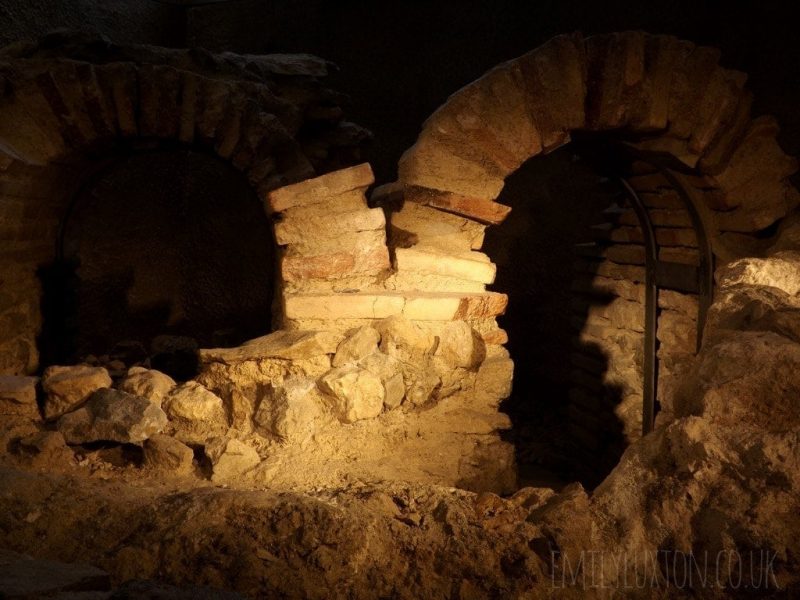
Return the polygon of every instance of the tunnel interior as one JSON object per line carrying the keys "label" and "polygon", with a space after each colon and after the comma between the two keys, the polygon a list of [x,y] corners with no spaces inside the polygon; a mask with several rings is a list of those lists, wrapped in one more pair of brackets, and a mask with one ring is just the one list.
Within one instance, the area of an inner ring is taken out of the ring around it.
{"label": "tunnel interior", "polygon": [[[43,367],[115,356],[126,362],[138,362],[159,351],[157,346],[208,347],[232,346],[269,332],[273,295],[274,245],[271,226],[248,180],[226,163],[206,153],[180,148],[156,148],[122,156],[85,181],[68,207],[59,232],[56,262],[42,269],[44,326],[40,341]],[[193,376],[189,373],[178,374],[182,380]]]}
{"label": "tunnel interior", "polygon": [[[579,333],[585,328],[590,307],[607,305],[614,297],[604,293],[586,294],[579,278],[595,277],[597,262],[582,262],[581,249],[596,242],[598,226],[607,221],[609,211],[626,203],[620,183],[608,177],[609,171],[592,158],[586,144],[573,143],[548,154],[530,159],[508,178],[498,201],[512,207],[511,216],[502,224],[487,231],[485,249],[499,265],[494,289],[509,294],[509,307],[499,322],[509,333],[508,347],[515,361],[513,392],[501,408],[511,416],[514,425],[507,437],[514,443],[521,481],[559,486],[576,479],[591,487],[605,478],[626,445],[620,420],[611,409],[621,402],[622,387],[603,380],[611,358],[601,345],[582,340]],[[603,430],[591,432],[613,450],[611,458],[589,451],[571,429],[575,389],[584,390],[598,400],[594,424]]]}

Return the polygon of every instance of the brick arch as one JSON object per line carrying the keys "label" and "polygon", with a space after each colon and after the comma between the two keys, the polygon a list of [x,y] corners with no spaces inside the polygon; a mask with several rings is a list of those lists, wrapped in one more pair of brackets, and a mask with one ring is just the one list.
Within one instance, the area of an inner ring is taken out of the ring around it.
{"label": "brick arch", "polygon": [[94,36],[57,33],[31,44],[16,44],[0,50],[0,228],[4,242],[0,248],[0,327],[0,373],[23,373],[37,370],[36,336],[41,326],[39,305],[41,293],[35,270],[53,259],[58,227],[73,193],[114,155],[154,144],[189,147],[214,154],[242,173],[261,198],[271,190],[354,162],[369,132],[341,119],[340,96],[319,84],[328,71],[326,61],[305,55],[250,57],[211,54],[195,50],[172,50],[143,46],[118,46]]}
{"label": "brick arch", "polygon": [[735,254],[741,236],[767,229],[796,208],[800,197],[788,178],[797,171],[797,160],[784,154],[776,140],[778,126],[772,117],[751,117],[752,94],[745,88],[746,74],[719,66],[720,51],[665,35],[625,32],[583,38],[580,34],[558,36],[533,51],[496,67],[460,90],[426,120],[416,143],[403,155],[399,163],[399,187],[410,188],[408,198],[488,223],[498,223],[509,211],[495,202],[506,178],[527,159],[567,143],[574,132],[607,132],[640,149],[668,153],[697,172],[691,183],[710,210],[718,233],[716,250],[722,255]]}
{"label": "brick arch", "polygon": [[[761,254],[776,240],[777,225],[797,208],[800,196],[789,179],[797,170],[797,161],[784,153],[777,142],[778,126],[772,117],[751,115],[752,95],[745,87],[745,74],[719,66],[720,51],[665,35],[627,32],[585,37],[579,34],[560,35],[527,54],[497,66],[455,93],[425,121],[416,143],[400,157],[397,181],[377,190],[374,197],[389,209],[390,246],[394,253],[397,280],[420,282],[419,271],[457,277],[423,284],[445,291],[469,279],[471,292],[480,293],[494,280],[494,266],[481,250],[485,226],[501,223],[512,210],[498,201],[506,178],[532,157],[555,150],[577,137],[611,139],[645,153],[667,158],[675,167],[669,169],[697,207],[719,266],[740,257]],[[606,233],[611,246],[584,286],[614,295],[614,302],[595,311],[598,322],[636,321],[642,313],[644,272],[641,231],[632,210],[625,211]],[[669,261],[690,262],[696,259],[697,245],[688,215],[682,210],[670,183],[647,166],[637,165],[630,173],[621,173],[644,199],[658,235]],[[669,292],[659,296],[662,370],[658,390],[664,418],[670,418],[670,391],[688,360],[695,354],[697,298]],[[615,410],[629,442],[639,436],[641,424],[641,394],[635,402],[622,402]],[[610,361],[631,360],[630,340],[642,339],[637,329],[619,349],[610,348],[606,355]],[[503,344],[507,338],[504,331],[484,326],[487,344]],[[583,329],[589,343],[603,345],[603,339]],[[586,422],[597,424],[596,414],[587,415]]]}

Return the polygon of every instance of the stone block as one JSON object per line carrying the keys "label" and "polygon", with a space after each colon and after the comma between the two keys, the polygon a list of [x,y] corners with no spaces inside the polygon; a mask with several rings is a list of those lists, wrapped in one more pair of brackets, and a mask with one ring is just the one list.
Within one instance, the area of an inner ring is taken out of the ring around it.
{"label": "stone block", "polygon": [[734,261],[718,269],[715,275],[719,285],[723,289],[740,285],[774,287],[791,296],[800,296],[800,256],[797,252],[783,251],[767,258],[745,258]]}
{"label": "stone block", "polygon": [[336,367],[342,366],[348,363],[354,363],[359,361],[376,351],[381,337],[379,333],[374,328],[367,326],[363,326],[350,333],[339,345],[333,358],[332,365]]}
{"label": "stone block", "polygon": [[479,248],[483,245],[485,225],[465,217],[433,208],[413,201],[404,202],[400,209],[389,214],[389,243],[392,248],[407,247],[417,245],[447,251],[466,251]]}
{"label": "stone block", "polygon": [[0,148],[6,153],[32,164],[43,165],[66,153],[66,143],[61,134],[59,121],[33,78],[18,78],[14,85],[14,100],[8,97],[3,100],[2,107],[4,117],[0,122]]}
{"label": "stone block", "polygon": [[284,441],[295,443],[303,443],[316,433],[319,425],[325,416],[322,397],[313,379],[304,377],[286,379],[283,383],[263,396],[254,415],[254,422],[257,430],[270,436],[275,436]]}
{"label": "stone block", "polygon": [[359,165],[330,173],[318,177],[280,188],[269,193],[267,197],[268,212],[280,212],[295,206],[313,204],[355,189],[365,189],[375,181],[371,168],[367,162]]}
{"label": "stone block", "polygon": [[131,367],[128,371],[127,376],[120,381],[117,386],[119,390],[146,398],[159,406],[164,398],[177,384],[171,377],[157,370],[140,367]]}
{"label": "stone block", "polygon": [[388,249],[384,244],[377,246],[360,246],[352,250],[344,250],[316,255],[311,255],[290,253],[284,254],[280,261],[281,277],[285,282],[296,283],[311,279],[333,280],[358,275],[371,275],[376,276],[390,268],[390,263]]}
{"label": "stone block", "polygon": [[369,209],[364,208],[330,215],[309,216],[299,219],[290,217],[291,212],[274,225],[276,244],[281,245],[304,243],[313,245],[315,238],[324,237],[348,236],[353,233],[365,231],[380,231],[384,230],[386,223],[383,210],[379,208]]}
{"label": "stone block", "polygon": [[381,293],[313,294],[292,294],[285,297],[284,315],[291,320],[314,319],[326,320],[347,319],[380,319],[400,314],[409,319],[416,320],[446,320],[475,319],[498,316],[505,311],[508,299],[506,295],[493,292],[464,294],[441,292],[430,292],[400,293],[387,292]]}
{"label": "stone block", "polygon": [[173,437],[161,434],[154,434],[147,439],[143,445],[144,453],[144,464],[151,469],[183,475],[192,474],[194,467],[193,463],[194,453],[192,449]]}
{"label": "stone block", "polygon": [[673,137],[681,139],[689,139],[694,129],[696,112],[711,81],[721,54],[717,48],[698,46],[693,48],[683,61],[676,65],[671,81],[669,115],[669,131]]}
{"label": "stone block", "polygon": [[459,215],[464,216],[482,223],[493,224],[499,224],[506,218],[511,211],[511,207],[493,201],[494,196],[482,197],[456,193],[447,190],[426,188],[422,186],[416,185],[405,188],[403,194],[406,201],[414,202]]}
{"label": "stone block", "polygon": [[[715,182],[724,189],[727,195],[731,195],[736,199],[735,190],[756,179],[764,183],[781,181],[798,170],[798,160],[786,155],[780,147],[776,139],[779,129],[776,121],[772,117],[764,116],[753,120],[745,133],[744,137],[732,155],[726,168],[714,177]],[[739,202],[731,204],[731,207],[751,200],[747,193],[738,197]]]}
{"label": "stone block", "polygon": [[25,436],[18,440],[17,449],[18,453],[24,457],[31,466],[39,468],[50,469],[60,466],[71,465],[74,459],[74,451],[67,446],[64,436],[58,431],[39,431]]}
{"label": "stone block", "polygon": [[395,261],[398,271],[408,271],[438,275],[478,282],[484,284],[490,284],[494,282],[496,271],[496,267],[485,254],[477,252],[450,254],[423,248],[398,248],[395,252]]}
{"label": "stone block", "polygon": [[475,369],[482,363],[486,355],[485,344],[480,336],[465,321],[454,321],[446,324],[440,332],[435,356],[443,360],[449,369],[461,368],[468,369]]}
{"label": "stone block", "polygon": [[71,61],[61,61],[56,68],[51,69],[39,76],[38,81],[50,103],[54,113],[61,119],[62,125],[74,147],[79,148],[91,144],[97,136],[85,103],[81,83],[76,70],[76,63]]}
{"label": "stone block", "polygon": [[359,420],[377,417],[382,412],[385,395],[384,387],[380,378],[368,371],[355,366],[349,365],[334,369],[320,379],[319,384],[321,389],[331,397],[331,407],[338,418],[345,423],[352,423]]}
{"label": "stone block", "polygon": [[423,133],[416,143],[403,154],[398,163],[398,177],[402,184],[436,190],[458,197],[483,200],[485,204],[498,196],[503,187],[506,173],[495,166],[483,164],[457,156],[447,147]]}
{"label": "stone block", "polygon": [[232,365],[246,361],[259,360],[272,358],[287,360],[305,360],[328,354],[335,354],[339,344],[343,339],[341,335],[325,331],[294,331],[281,330],[249,341],[238,347],[233,348],[201,349],[199,355],[201,364],[218,363]]}
{"label": "stone block", "polygon": [[450,97],[448,101],[426,120],[421,138],[429,135],[433,144],[440,144],[456,155],[466,160],[484,164],[490,163],[496,166],[497,170],[505,175],[517,169],[524,161],[540,152],[542,148],[538,131],[528,108],[525,86],[520,68],[513,61],[497,66]]}
{"label": "stone block", "polygon": [[726,125],[715,137],[706,149],[698,164],[699,168],[705,173],[717,174],[725,169],[750,123],[753,100],[753,93],[746,89],[741,92],[734,114]]}
{"label": "stone block", "polygon": [[229,428],[228,418],[222,400],[216,395],[197,382],[189,381],[173,389],[166,397],[163,402],[163,408],[175,431],[173,436],[184,443],[203,445],[209,439],[226,434]]}
{"label": "stone block", "polygon": [[637,93],[644,77],[645,65],[645,34],[641,32],[624,32],[592,36],[586,40],[587,70],[587,86],[586,113],[587,125],[594,130],[615,129],[627,125],[629,110],[637,97]]}
{"label": "stone block", "polygon": [[63,434],[66,441],[71,444],[82,444],[99,441],[111,441],[123,443],[139,443],[164,430],[168,423],[167,416],[163,410],[145,398],[106,388],[101,388],[92,393],[87,401],[81,408],[60,417],[57,423],[58,430]]}
{"label": "stone block", "polygon": [[583,127],[585,123],[586,73],[586,61],[584,39],[578,34],[556,36],[538,48],[524,55],[515,61],[520,69],[526,88],[529,107],[540,135],[542,145],[545,150],[551,150],[569,141],[569,132]]}
{"label": "stone block", "polygon": [[747,76],[743,73],[718,67],[712,74],[707,87],[695,111],[692,131],[688,147],[691,152],[698,155],[702,155],[712,142],[730,121],[734,120]]}
{"label": "stone block", "polygon": [[86,63],[77,63],[76,68],[76,73],[80,81],[88,115],[95,131],[96,139],[106,139],[113,138],[117,132],[116,116],[112,99],[106,96],[98,82],[94,65]]}
{"label": "stone block", "polygon": [[83,403],[95,390],[112,387],[112,380],[105,368],[82,365],[75,366],[51,366],[46,369],[42,378],[42,386],[46,396],[44,407],[44,415],[46,419],[54,419],[68,412]]}
{"label": "stone block", "polygon": [[629,110],[629,124],[632,129],[645,132],[663,130],[668,126],[671,81],[674,69],[684,61],[693,48],[693,44],[671,36],[661,35],[647,35],[645,39],[644,58],[644,73],[642,82],[637,91],[637,96]]}
{"label": "stone block", "polygon": [[114,110],[118,133],[124,137],[132,137],[138,135],[138,125],[136,117],[138,110],[138,95],[137,72],[135,66],[131,63],[124,63],[119,62],[94,66],[98,83]]}
{"label": "stone block", "polygon": [[205,445],[205,453],[212,465],[211,481],[218,483],[231,482],[244,475],[260,463],[260,458],[255,449],[236,439],[221,437],[210,439]]}

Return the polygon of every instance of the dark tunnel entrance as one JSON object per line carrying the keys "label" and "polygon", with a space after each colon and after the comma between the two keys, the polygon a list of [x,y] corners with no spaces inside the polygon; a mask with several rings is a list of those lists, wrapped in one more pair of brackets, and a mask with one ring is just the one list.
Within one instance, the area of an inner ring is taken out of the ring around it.
{"label": "dark tunnel entrance", "polygon": [[[270,331],[273,290],[274,247],[271,226],[257,198],[244,176],[216,157],[190,150],[164,148],[127,155],[85,182],[76,195],[61,226],[56,263],[42,270],[44,326],[40,342],[43,366],[79,362],[94,357],[103,362],[116,357],[126,363],[137,362],[165,348],[190,352],[195,347],[231,346]],[[192,365],[160,365],[182,379],[192,376]]]}
{"label": "dark tunnel entrance", "polygon": [[[500,324],[510,333],[508,346],[515,363],[513,395],[502,406],[515,424],[509,435],[515,445],[521,484],[559,486],[576,479],[591,488],[604,478],[617,461],[628,442],[619,407],[626,403],[641,412],[641,323],[645,308],[605,290],[596,290],[592,284],[604,262],[597,254],[594,242],[605,234],[604,223],[625,204],[621,184],[602,175],[594,165],[580,157],[573,143],[547,155],[531,158],[509,177],[498,201],[513,207],[511,216],[500,226],[488,229],[485,249],[498,263],[498,276],[494,289],[509,294],[509,307]],[[624,319],[625,315],[608,315],[608,308],[616,302],[635,323],[610,322],[609,316]],[[622,264],[620,269],[635,272],[643,266]],[[606,342],[614,346],[614,352],[608,351]]]}

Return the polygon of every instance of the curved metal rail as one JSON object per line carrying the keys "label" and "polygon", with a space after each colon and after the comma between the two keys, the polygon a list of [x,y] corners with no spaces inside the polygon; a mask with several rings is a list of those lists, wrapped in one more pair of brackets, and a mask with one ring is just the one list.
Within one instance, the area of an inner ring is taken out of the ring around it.
{"label": "curved metal rail", "polygon": [[663,261],[658,257],[658,247],[649,213],[641,198],[625,179],[620,178],[620,182],[639,221],[642,231],[646,257],[645,274],[646,295],[645,300],[645,327],[643,380],[643,410],[642,431],[644,436],[653,430],[655,417],[658,373],[657,340],[658,318],[658,290],[671,289],[678,291],[698,294],[699,298],[697,321],[696,352],[700,350],[707,313],[713,299],[713,287],[714,257],[711,244],[699,211],[693,199],[675,175],[658,157],[626,147],[625,152],[636,160],[653,166],[677,193],[690,216],[698,244],[699,266]]}

